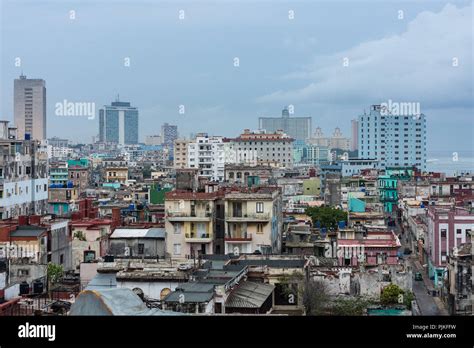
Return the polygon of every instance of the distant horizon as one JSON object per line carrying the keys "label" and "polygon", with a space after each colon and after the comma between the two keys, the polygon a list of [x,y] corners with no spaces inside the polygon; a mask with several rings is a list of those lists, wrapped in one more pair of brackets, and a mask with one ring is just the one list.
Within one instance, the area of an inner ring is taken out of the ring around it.
{"label": "distant horizon", "polygon": [[55,1],[20,1],[1,0],[0,5],[1,25],[0,98],[0,118],[13,122],[13,80],[23,74],[30,78],[41,78],[47,82],[47,139],[56,136],[78,143],[89,143],[99,134],[98,117],[60,117],[55,114],[55,105],[65,100],[80,103],[95,103],[95,112],[114,101],[117,95],[139,110],[139,141],[144,143],[146,136],[160,134],[163,122],[177,125],[180,137],[200,132],[234,138],[246,128],[258,129],[258,117],[280,117],[282,108],[293,104],[295,112],[289,117],[312,117],[311,135],[318,126],[329,137],[337,126],[346,138],[351,136],[351,121],[372,105],[389,101],[418,102],[427,118],[427,152],[444,150],[461,152],[474,150],[474,119],[472,48],[472,5],[470,1],[408,2],[404,3],[344,2],[347,11],[340,12],[341,2],[294,3],[289,1],[271,3],[260,1],[211,3],[206,1],[191,2],[109,1],[86,1],[82,3],[63,3]]}

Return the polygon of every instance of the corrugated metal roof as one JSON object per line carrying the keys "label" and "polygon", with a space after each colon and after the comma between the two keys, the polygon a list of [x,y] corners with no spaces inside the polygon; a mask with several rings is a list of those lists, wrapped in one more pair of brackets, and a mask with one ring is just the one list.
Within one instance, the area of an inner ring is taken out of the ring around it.
{"label": "corrugated metal roof", "polygon": [[[180,302],[180,300],[184,303],[202,303],[211,301],[213,297],[213,293],[188,292],[175,291],[175,292],[170,293],[164,300],[164,302]],[[182,293],[183,294],[182,301],[180,296]]]}
{"label": "corrugated metal roof", "polygon": [[165,228],[150,228],[148,229],[116,229],[109,238],[161,238],[165,238]]}
{"label": "corrugated metal roof", "polygon": [[272,293],[273,293],[275,286],[270,284],[259,283],[251,282],[247,281],[240,284],[238,288],[234,290],[228,298],[225,304],[226,307],[241,308],[260,308]]}
{"label": "corrugated metal roof", "polygon": [[86,290],[95,290],[100,289],[115,288],[117,287],[116,274],[114,273],[97,273],[95,277],[90,281],[86,288]]}
{"label": "corrugated metal roof", "polygon": [[302,268],[305,263],[304,259],[293,260],[277,259],[247,259],[243,260],[239,260],[235,263],[239,264],[251,266],[265,266],[279,268]]}
{"label": "corrugated metal roof", "polygon": [[83,290],[77,297],[71,308],[69,315],[89,315],[91,316],[118,315],[184,315],[181,313],[161,310],[156,308],[149,309],[141,299],[131,289],[125,288],[110,288],[112,289]]}
{"label": "corrugated metal roof", "polygon": [[[194,282],[185,283],[176,288],[176,291],[171,292],[164,300],[164,302],[175,302],[192,303],[196,303],[209,302],[213,298],[214,294],[214,284],[210,283]],[[185,297],[181,297],[182,294]]]}
{"label": "corrugated metal roof", "polygon": [[44,233],[46,230],[46,228],[39,227],[35,226],[21,226],[17,228],[17,230],[11,232],[10,235],[12,237],[37,237]]}

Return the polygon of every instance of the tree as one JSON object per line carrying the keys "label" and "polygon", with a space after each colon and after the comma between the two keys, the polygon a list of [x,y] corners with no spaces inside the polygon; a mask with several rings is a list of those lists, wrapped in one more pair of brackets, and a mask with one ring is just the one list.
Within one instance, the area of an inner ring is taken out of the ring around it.
{"label": "tree", "polygon": [[63,277],[64,270],[62,265],[58,265],[53,263],[48,263],[47,272],[48,279],[51,284],[54,284],[59,282]]}
{"label": "tree", "polygon": [[390,284],[383,289],[381,295],[381,303],[385,305],[394,304],[400,304],[405,302],[404,299],[404,292],[400,287],[395,284]]}
{"label": "tree", "polygon": [[302,304],[304,307],[307,315],[323,315],[327,314],[328,308],[331,298],[326,285],[322,280],[308,279],[302,274],[294,272],[293,274],[284,276],[279,278],[279,283],[286,286],[286,296],[295,296],[295,288],[298,299],[302,300]]}
{"label": "tree", "polygon": [[331,309],[331,315],[342,316],[359,316],[364,315],[366,309],[372,302],[366,299],[362,298],[343,298],[337,299],[333,302]]}
{"label": "tree", "polygon": [[329,206],[322,206],[320,207],[310,207],[306,209],[305,214],[311,217],[313,224],[315,224],[319,221],[321,227],[327,228],[329,229],[333,229],[337,228],[338,222],[341,221],[347,221],[347,212],[343,211],[344,210],[334,208]]}

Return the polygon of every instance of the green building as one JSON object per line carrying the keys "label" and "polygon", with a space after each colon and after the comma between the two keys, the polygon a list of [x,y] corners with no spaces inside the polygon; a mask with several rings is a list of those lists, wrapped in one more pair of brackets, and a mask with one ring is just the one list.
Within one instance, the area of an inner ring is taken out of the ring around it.
{"label": "green building", "polygon": [[378,176],[379,199],[384,205],[384,211],[391,213],[398,202],[398,181],[407,181],[411,179],[415,174],[415,169],[412,167],[387,167],[385,171],[385,175]]}
{"label": "green building", "polygon": [[303,181],[303,195],[308,195],[321,196],[321,182],[320,178],[313,177],[315,178],[305,179]]}
{"label": "green building", "polygon": [[78,166],[83,167],[87,167],[89,166],[89,162],[88,158],[82,158],[78,159],[72,159],[68,160],[68,167]]}

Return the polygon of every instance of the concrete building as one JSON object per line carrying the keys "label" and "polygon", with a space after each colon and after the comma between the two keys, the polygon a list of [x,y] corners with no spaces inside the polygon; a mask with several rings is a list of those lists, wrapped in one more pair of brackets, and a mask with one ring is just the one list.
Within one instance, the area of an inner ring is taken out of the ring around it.
{"label": "concrete building", "polygon": [[174,167],[175,169],[182,168],[187,168],[188,166],[188,145],[191,141],[190,140],[182,139],[176,139],[174,142],[174,147],[173,151],[174,151],[173,161]]}
{"label": "concrete building", "polygon": [[109,253],[118,256],[165,258],[165,228],[118,228],[110,235],[109,242]]}
{"label": "concrete building", "polygon": [[165,147],[172,148],[173,148],[174,144],[174,142],[178,137],[178,127],[175,125],[171,125],[167,123],[164,123],[161,128],[161,135],[162,143]]}
{"label": "concrete building", "polygon": [[224,167],[225,163],[224,156],[224,147],[223,138],[219,136],[209,136],[205,133],[201,133],[196,136],[195,140],[191,141],[187,144],[187,168],[198,168],[198,176],[207,178],[214,181],[224,181]]}
{"label": "concrete building", "polygon": [[341,173],[343,177],[358,175],[360,174],[362,170],[367,169],[376,169],[378,164],[377,160],[371,159],[366,159],[358,158],[356,159],[350,159],[341,161],[342,167]]}
{"label": "concrete building", "polygon": [[130,144],[137,144],[139,139],[138,125],[139,121],[139,113],[137,107],[132,107],[130,102],[122,102],[117,100],[110,105],[105,105],[104,108],[99,110],[99,141],[107,143],[116,143],[121,145]]}
{"label": "concrete building", "polygon": [[447,264],[447,285],[447,300],[450,315],[473,315],[473,273],[473,265],[472,261],[474,253],[472,241],[469,243],[461,244],[450,253]]}
{"label": "concrete building", "polygon": [[257,165],[235,164],[225,164],[225,181],[231,184],[238,184],[244,186],[250,186],[262,184],[267,184],[272,177],[272,167],[264,165]]}
{"label": "concrete building", "polygon": [[471,233],[474,229],[474,215],[466,209],[458,207],[447,208],[430,206],[427,212],[428,223],[427,228],[428,239],[425,245],[425,251],[428,258],[428,266],[429,276],[434,278],[434,285],[439,287],[443,279],[446,268],[447,259],[449,251],[456,247],[458,247],[462,244],[471,242]]}
{"label": "concrete building", "polygon": [[293,146],[292,148],[293,139],[282,131],[277,131],[273,133],[268,133],[264,131],[252,132],[248,129],[245,129],[243,133],[238,137],[230,141],[234,144],[235,158],[235,162],[230,163],[254,163],[262,165],[268,165],[280,167],[291,168],[293,167]]}
{"label": "concrete building", "polygon": [[225,220],[225,254],[232,253],[236,254],[245,253],[253,253],[257,251],[263,254],[278,253],[281,251],[282,217],[282,196],[279,188],[267,186],[269,187],[259,187],[246,189],[242,188],[226,193],[224,198],[226,215]]}
{"label": "concrete building", "polygon": [[68,147],[69,143],[69,141],[68,139],[64,139],[57,137],[53,137],[48,139],[48,145],[50,145],[53,147],[61,148]]}
{"label": "concrete building", "polygon": [[145,139],[145,144],[148,145],[161,145],[163,141],[163,139],[161,135],[147,135]]}
{"label": "concrete building", "polygon": [[221,236],[223,229],[222,225],[224,218],[224,212],[222,202],[222,192],[199,192],[177,191],[166,192],[165,205],[166,249],[168,257],[177,259],[192,258],[197,258],[201,255],[205,254],[222,253],[222,245],[219,245],[218,240]]}
{"label": "concrete building", "polygon": [[99,258],[105,256],[107,249],[107,240],[111,233],[114,225],[111,219],[90,219],[74,219],[71,223],[71,232],[72,264],[73,269],[77,272],[79,271],[81,263],[93,262]]}
{"label": "concrete building", "polygon": [[282,110],[282,117],[259,117],[259,129],[264,130],[269,133],[274,133],[281,130],[293,139],[300,140],[304,141],[310,137],[312,128],[311,124],[313,119],[310,117],[290,117],[290,113],[287,107]]}
{"label": "concrete building", "polygon": [[326,137],[323,133],[321,128],[317,127],[315,132],[313,136],[308,141],[308,143],[320,146],[328,147],[330,149],[341,149],[346,151],[350,150],[350,139],[343,136],[341,129],[337,127],[331,137]]}
{"label": "concrete building", "polygon": [[69,166],[68,169],[68,173],[69,181],[72,182],[73,186],[78,189],[78,193],[85,192],[85,191],[89,186],[89,170],[87,167],[79,166]]}
{"label": "concrete building", "polygon": [[9,130],[7,121],[0,121],[0,219],[15,218],[20,215],[37,214],[42,214],[47,212],[48,188],[48,168],[47,153],[43,153],[38,150],[40,145],[37,141],[16,139],[14,135]]}
{"label": "concrete building", "polygon": [[127,167],[106,167],[105,170],[105,181],[108,183],[118,183],[125,184],[128,179],[128,174],[129,168]]}
{"label": "concrete building", "polygon": [[307,143],[309,144],[301,144],[295,148],[294,155],[294,163],[306,164],[314,166],[318,166],[322,164],[328,164],[331,159],[331,155],[330,148],[327,146]]}
{"label": "concrete building", "polygon": [[351,141],[350,150],[353,151],[358,150],[358,120],[351,120]]}
{"label": "concrete building", "polygon": [[381,105],[372,105],[369,113],[365,113],[358,117],[358,156],[361,158],[377,159],[381,168],[387,167],[416,166],[420,171],[426,171],[426,119],[424,114],[403,115],[388,113],[382,109]]}
{"label": "concrete building", "polygon": [[47,123],[46,108],[46,93],[45,80],[41,79],[28,79],[23,74],[19,78],[14,80],[14,123],[18,130],[18,139],[46,140]]}

